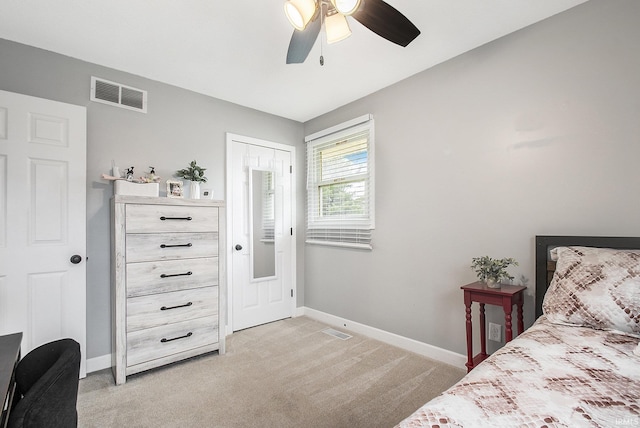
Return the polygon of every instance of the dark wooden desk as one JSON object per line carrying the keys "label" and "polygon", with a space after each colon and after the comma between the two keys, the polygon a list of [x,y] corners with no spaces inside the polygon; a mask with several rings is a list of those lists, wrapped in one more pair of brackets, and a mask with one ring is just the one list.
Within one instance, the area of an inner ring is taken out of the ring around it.
{"label": "dark wooden desk", "polygon": [[11,407],[15,390],[15,384],[14,371],[20,359],[20,349],[22,337],[22,333],[9,334],[11,335],[0,336],[0,395],[3,404],[2,413],[0,420],[0,428],[4,428],[7,426],[9,414]]}
{"label": "dark wooden desk", "polygon": [[[502,307],[505,314],[505,342],[511,341],[513,337],[512,322],[512,309],[514,304],[517,305],[517,312],[518,332],[522,333],[524,329],[523,316],[523,306],[525,286],[501,285],[501,288],[488,288],[483,282],[475,282],[461,287],[464,291],[464,301],[466,309],[466,321],[467,353],[468,359],[466,366],[469,372],[482,361],[487,358],[486,347],[485,304],[497,305]],[[473,301],[480,303],[480,336],[481,350],[479,354],[473,357],[472,323],[471,307]]]}

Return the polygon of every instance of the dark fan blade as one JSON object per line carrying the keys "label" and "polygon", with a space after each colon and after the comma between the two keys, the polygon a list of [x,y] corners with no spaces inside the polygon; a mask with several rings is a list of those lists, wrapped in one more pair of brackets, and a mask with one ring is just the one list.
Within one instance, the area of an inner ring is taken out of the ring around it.
{"label": "dark fan blade", "polygon": [[380,36],[388,40],[401,46],[405,47],[420,34],[420,30],[407,18],[397,10],[382,0],[364,0],[364,4],[362,8],[351,16],[366,27]]}
{"label": "dark fan blade", "polygon": [[304,30],[300,31],[295,29],[288,48],[286,63],[288,64],[295,63],[304,63],[318,36],[321,28],[321,20],[316,16],[315,20],[311,21]]}

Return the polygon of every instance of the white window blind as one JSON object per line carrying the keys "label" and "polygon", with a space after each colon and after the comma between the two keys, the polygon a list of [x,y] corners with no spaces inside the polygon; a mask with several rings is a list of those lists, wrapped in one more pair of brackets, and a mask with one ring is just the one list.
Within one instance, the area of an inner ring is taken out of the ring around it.
{"label": "white window blind", "polygon": [[375,226],[374,217],[374,129],[372,116],[367,115],[307,137],[307,225],[306,242],[310,243],[371,249],[372,231]]}

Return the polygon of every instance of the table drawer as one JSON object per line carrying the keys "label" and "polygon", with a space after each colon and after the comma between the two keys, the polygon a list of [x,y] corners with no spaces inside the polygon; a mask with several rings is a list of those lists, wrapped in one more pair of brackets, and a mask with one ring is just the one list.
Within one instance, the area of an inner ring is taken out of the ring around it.
{"label": "table drawer", "polygon": [[126,257],[127,263],[149,261],[181,259],[204,257],[214,257],[218,255],[218,234],[213,232],[205,233],[174,233],[152,234],[127,234],[126,239]]}
{"label": "table drawer", "polygon": [[205,317],[192,320],[127,333],[127,366],[131,366],[203,346],[219,342],[217,317]]}
{"label": "table drawer", "polygon": [[218,312],[218,286],[214,287],[207,287],[131,298],[127,299],[127,331],[129,332],[208,316],[216,316]]}
{"label": "table drawer", "polygon": [[126,265],[127,288],[126,293],[127,297],[132,297],[151,294],[218,285],[218,257],[205,258],[152,262],[130,263]]}
{"label": "table drawer", "polygon": [[155,205],[140,205],[132,204],[126,206],[125,219],[127,233],[151,233],[174,232],[218,232],[218,210],[209,207],[187,206]]}

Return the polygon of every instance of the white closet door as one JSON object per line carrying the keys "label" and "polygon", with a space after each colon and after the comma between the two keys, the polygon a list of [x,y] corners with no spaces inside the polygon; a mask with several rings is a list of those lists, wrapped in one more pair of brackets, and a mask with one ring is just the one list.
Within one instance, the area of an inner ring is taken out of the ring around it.
{"label": "white closet door", "polygon": [[85,264],[86,242],[86,108],[9,92],[0,91],[0,335],[23,331],[22,351],[23,355],[41,344],[64,337],[71,337],[80,343],[82,352],[81,377],[86,375],[86,268]]}
{"label": "white closet door", "polygon": [[[230,151],[231,190],[227,200],[231,208],[231,237],[229,241],[232,245],[230,282],[232,327],[235,331],[293,316],[295,305],[294,289],[295,251],[292,233],[292,154],[290,150],[281,150],[271,147],[269,143],[234,135],[229,146]],[[273,197],[267,208],[273,215],[269,226],[270,234],[259,230],[265,222],[265,207],[258,207],[255,197],[257,192],[265,192],[264,183],[258,184],[250,177],[256,177],[256,173],[271,173],[269,186]],[[271,248],[272,253],[266,264],[272,264],[268,269],[258,260],[266,256],[265,249],[258,249],[263,245]]]}

